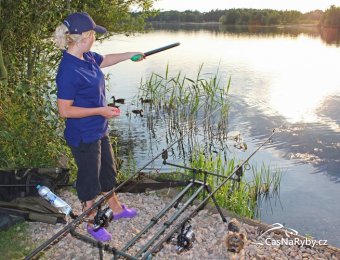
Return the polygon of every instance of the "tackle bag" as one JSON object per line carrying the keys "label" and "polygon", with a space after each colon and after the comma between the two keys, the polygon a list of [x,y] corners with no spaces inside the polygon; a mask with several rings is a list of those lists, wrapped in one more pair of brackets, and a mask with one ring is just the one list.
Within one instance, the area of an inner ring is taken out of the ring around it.
{"label": "tackle bag", "polygon": [[23,198],[17,198],[10,202],[0,201],[0,230],[9,228],[12,225],[25,220],[32,221],[37,221],[46,223],[51,224],[62,223],[66,223],[66,218],[65,214],[59,212],[56,208],[51,205],[47,201],[40,197],[25,197]]}
{"label": "tackle bag", "polygon": [[0,201],[6,201],[8,202],[20,197],[35,196],[39,196],[36,187],[36,185],[46,186],[53,190],[57,189],[58,186],[67,184],[69,180],[69,169],[65,168],[28,168],[26,169],[4,170],[0,170]]}
{"label": "tackle bag", "polygon": [[66,223],[65,214],[59,213],[59,211],[42,198],[39,195],[36,188],[37,185],[48,186],[51,190],[55,190],[63,185],[67,185],[69,178],[69,169],[63,168],[28,168],[26,169],[4,170],[0,170],[0,229],[6,229],[12,225],[25,220],[32,221],[38,221],[51,224],[62,223]]}

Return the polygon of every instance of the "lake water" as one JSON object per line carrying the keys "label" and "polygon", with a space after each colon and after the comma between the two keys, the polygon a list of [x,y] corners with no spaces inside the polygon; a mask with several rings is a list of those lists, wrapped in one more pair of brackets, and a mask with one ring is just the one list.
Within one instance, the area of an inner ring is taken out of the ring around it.
{"label": "lake water", "polygon": [[[264,164],[282,169],[282,178],[279,200],[274,200],[268,205],[262,205],[261,220],[269,224],[278,222],[296,230],[302,235],[311,235],[318,239],[327,239],[329,244],[340,247],[340,173],[340,49],[339,32],[335,37],[326,33],[320,35],[315,28],[263,29],[229,29],[218,27],[194,27],[161,29],[128,37],[118,35],[100,44],[96,43],[95,50],[103,54],[114,52],[137,51],[148,51],[175,42],[182,43],[179,47],[148,57],[145,61],[136,63],[128,61],[104,70],[110,76],[108,87],[108,97],[114,95],[118,98],[126,98],[129,104],[121,106],[123,112],[121,116],[112,120],[113,133],[120,136],[120,155],[126,157],[129,153],[136,161],[137,169],[166,146],[161,122],[157,133],[148,132],[148,116],[154,112],[149,109],[144,117],[124,116],[132,109],[141,107],[135,102],[141,80],[146,78],[153,72],[164,75],[167,63],[171,74],[175,75],[180,71],[189,77],[195,77],[201,64],[203,64],[202,75],[210,76],[218,72],[223,87],[231,76],[230,96],[231,108],[229,115],[229,131],[238,130],[248,145],[248,151],[230,150],[237,158],[245,158],[268,137],[273,129],[283,125],[279,132],[274,135],[272,142],[259,151],[251,160],[250,164]],[[157,167],[161,168],[161,158]]]}

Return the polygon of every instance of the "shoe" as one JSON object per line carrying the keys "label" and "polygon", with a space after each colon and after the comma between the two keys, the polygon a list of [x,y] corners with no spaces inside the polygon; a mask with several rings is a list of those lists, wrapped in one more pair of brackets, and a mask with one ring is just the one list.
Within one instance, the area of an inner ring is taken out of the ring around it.
{"label": "shoe", "polygon": [[137,214],[137,213],[136,209],[132,208],[127,208],[124,204],[120,205],[122,206],[123,210],[122,212],[118,214],[114,214],[113,217],[114,220],[117,220],[121,218],[132,218],[136,216]]}
{"label": "shoe", "polygon": [[101,227],[99,229],[95,230],[92,228],[88,226],[87,227],[87,231],[95,240],[104,242],[109,241],[113,238],[112,237],[111,235],[105,228]]}

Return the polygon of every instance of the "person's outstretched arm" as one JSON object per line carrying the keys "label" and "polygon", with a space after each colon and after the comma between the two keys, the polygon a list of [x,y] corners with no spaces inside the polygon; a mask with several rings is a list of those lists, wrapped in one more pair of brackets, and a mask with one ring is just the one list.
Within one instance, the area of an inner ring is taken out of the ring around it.
{"label": "person's outstretched arm", "polygon": [[126,53],[108,54],[103,56],[103,60],[101,64],[100,63],[100,68],[104,68],[118,63],[123,61],[127,60],[136,55],[141,55],[141,58],[137,61],[140,61],[144,59],[144,53],[138,52],[124,52]]}

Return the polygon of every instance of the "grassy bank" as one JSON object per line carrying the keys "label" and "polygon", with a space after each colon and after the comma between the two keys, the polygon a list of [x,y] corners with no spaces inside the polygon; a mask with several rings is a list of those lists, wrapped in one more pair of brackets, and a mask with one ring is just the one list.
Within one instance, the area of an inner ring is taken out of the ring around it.
{"label": "grassy bank", "polygon": [[27,229],[28,223],[20,223],[11,227],[5,231],[0,231],[0,250],[1,254],[0,259],[22,259],[35,247],[30,241],[27,235]]}

